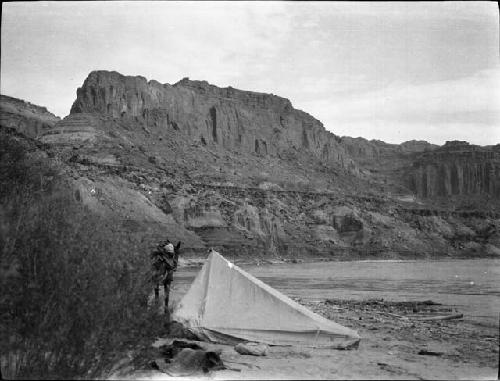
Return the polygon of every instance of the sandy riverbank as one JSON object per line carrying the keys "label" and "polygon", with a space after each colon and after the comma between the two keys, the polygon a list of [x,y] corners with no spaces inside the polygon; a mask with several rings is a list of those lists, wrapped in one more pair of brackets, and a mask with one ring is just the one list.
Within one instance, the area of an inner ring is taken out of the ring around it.
{"label": "sandy riverbank", "polygon": [[[300,347],[271,347],[267,356],[259,357],[238,354],[231,346],[200,343],[204,347],[219,349],[224,363],[237,370],[212,371],[207,377],[215,379],[498,379],[498,327],[461,319],[427,321],[421,319],[430,316],[439,316],[458,313],[452,307],[442,305],[397,303],[371,299],[362,301],[346,300],[328,300],[312,302],[299,301],[315,312],[346,326],[357,330],[362,339],[358,349],[346,351]],[[110,374],[111,378],[145,379],[171,379],[167,374],[149,368],[148,361],[159,354],[152,345],[147,351],[138,351],[130,357],[130,361],[125,361]],[[173,340],[164,336],[156,345]]]}

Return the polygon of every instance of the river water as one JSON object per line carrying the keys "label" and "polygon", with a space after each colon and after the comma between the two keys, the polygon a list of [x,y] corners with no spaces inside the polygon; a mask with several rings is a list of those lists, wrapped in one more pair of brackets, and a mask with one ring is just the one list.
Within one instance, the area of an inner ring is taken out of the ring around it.
{"label": "river water", "polygon": [[[500,316],[500,259],[479,259],[477,260],[405,261],[381,260],[377,261],[317,262],[312,263],[280,264],[265,266],[240,266],[246,271],[278,290],[289,296],[310,300],[323,300],[327,298],[354,299],[385,298],[383,300],[398,301],[432,300],[455,308],[464,315],[464,319],[488,325],[498,325]],[[179,269],[175,276],[173,300],[178,300],[188,289],[199,269]]]}

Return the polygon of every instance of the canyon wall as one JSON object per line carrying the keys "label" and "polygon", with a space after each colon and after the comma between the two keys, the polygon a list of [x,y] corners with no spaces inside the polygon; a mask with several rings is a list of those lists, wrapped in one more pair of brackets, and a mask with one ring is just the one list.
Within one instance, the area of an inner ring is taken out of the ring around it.
{"label": "canyon wall", "polygon": [[404,142],[400,144],[392,144],[377,140],[368,140],[360,137],[356,138],[344,136],[341,139],[341,143],[346,149],[352,158],[361,163],[366,164],[375,164],[380,161],[385,159],[392,160],[402,156],[414,153],[418,153],[426,151],[430,151],[438,147],[425,141],[421,141],[413,140]]}
{"label": "canyon wall", "polygon": [[[163,84],[140,77],[127,77],[115,72],[92,72],[78,92],[70,114],[60,121],[45,109],[19,100],[2,101],[2,124],[41,139],[50,157],[54,157],[73,188],[75,199],[114,225],[132,234],[142,234],[151,245],[164,236],[182,241],[185,255],[201,255],[211,246],[232,258],[299,258],[309,255],[341,259],[366,258],[402,258],[465,255],[469,257],[500,254],[499,218],[499,146],[479,147],[462,142],[450,142],[441,148],[418,140],[398,145],[360,138],[338,137],[326,131],[320,122],[304,112],[294,109],[288,100],[277,96],[212,86],[206,82],[182,80],[174,85]],[[18,127],[28,114],[41,123],[43,132]]]}
{"label": "canyon wall", "polygon": [[484,147],[473,145],[463,141],[450,141],[440,147],[424,141],[410,141],[397,145],[375,140],[369,141],[363,138],[342,137],[341,143],[365,174],[374,179],[378,179],[381,183],[394,185],[399,184],[418,197],[429,199],[439,197],[480,195],[500,198],[500,145]]}
{"label": "canyon wall", "polygon": [[341,167],[356,175],[358,167],[340,143],[340,138],[325,130],[321,122],[304,112],[294,109],[290,101],[275,95],[239,90],[232,88],[219,88],[204,81],[193,81],[186,78],[173,85],[150,81],[140,76],[124,76],[116,72],[96,71],[89,74],[82,87],[77,90],[77,97],[71,109],[71,114],[84,113],[96,113],[126,120],[134,119],[145,124],[150,128],[163,129],[171,127],[184,133],[204,145],[214,145],[225,149],[265,156],[276,156],[285,151],[292,149],[309,152],[327,164]]}
{"label": "canyon wall", "polygon": [[452,141],[433,151],[423,153],[414,161],[413,166],[407,178],[408,184],[411,190],[421,197],[428,198],[443,196],[482,194],[500,198],[500,145],[489,147],[481,147],[458,141]]}

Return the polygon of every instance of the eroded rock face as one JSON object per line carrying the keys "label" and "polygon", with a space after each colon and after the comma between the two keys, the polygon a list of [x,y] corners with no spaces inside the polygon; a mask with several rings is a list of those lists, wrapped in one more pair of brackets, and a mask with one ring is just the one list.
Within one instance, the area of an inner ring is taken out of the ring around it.
{"label": "eroded rock face", "polygon": [[431,151],[438,147],[425,141],[418,141],[414,140],[404,142],[400,144],[392,144],[377,140],[368,140],[360,137],[356,138],[343,136],[341,139],[341,145],[345,146],[347,151],[353,159],[363,164],[369,164],[373,165],[380,161],[388,160],[395,161],[393,160],[399,161],[404,160],[405,155],[422,152]]}
{"label": "eroded rock face", "polygon": [[51,113],[44,107],[37,106],[19,99],[0,94],[0,123],[3,127],[12,128],[30,137],[35,137],[39,136],[44,132],[50,130],[60,119],[60,118]]}
{"label": "eroded rock face", "polygon": [[420,198],[432,199],[438,197],[478,195],[487,195],[500,199],[500,145],[483,147],[472,145],[464,141],[450,141],[441,147],[436,146],[424,141],[410,141],[397,145],[374,140],[369,141],[361,138],[342,137],[341,144],[345,146],[347,151],[362,169],[362,173],[381,184],[387,184],[395,190],[394,184],[403,187],[397,192],[401,192],[406,189]]}
{"label": "eroded rock face", "polygon": [[85,143],[90,143],[95,141],[97,135],[103,135],[103,132],[98,129],[98,121],[94,118],[92,114],[81,113],[81,114],[68,115],[63,119],[57,122],[50,130],[46,131],[40,136],[40,140],[45,143],[56,144],[72,144],[80,142]]}
{"label": "eroded rock face", "polygon": [[409,177],[409,186],[420,197],[428,198],[439,196],[486,194],[500,199],[500,146],[486,147],[480,147],[464,142],[448,142],[439,149],[421,155],[415,162]]}
{"label": "eroded rock face", "polygon": [[358,173],[358,168],[343,146],[339,145],[340,138],[325,130],[322,123],[303,111],[294,109],[290,101],[275,95],[238,90],[233,88],[219,88],[204,81],[193,81],[186,78],[173,85],[160,83],[154,80],[148,81],[143,77],[124,76],[116,72],[96,71],[90,74],[81,88],[77,89],[77,97],[71,109],[71,114],[86,113],[99,113],[115,118],[128,119],[132,118],[145,123],[150,128],[163,129],[172,127],[185,133],[195,141],[241,152],[275,156],[286,150],[293,148],[309,152],[326,163],[342,167],[353,173]]}

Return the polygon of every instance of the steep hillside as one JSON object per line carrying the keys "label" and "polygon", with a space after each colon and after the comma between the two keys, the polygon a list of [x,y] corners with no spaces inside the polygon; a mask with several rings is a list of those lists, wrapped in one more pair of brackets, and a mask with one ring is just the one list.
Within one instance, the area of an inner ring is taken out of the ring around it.
{"label": "steep hillside", "polygon": [[30,137],[37,137],[43,132],[50,129],[61,119],[51,113],[44,107],[37,106],[19,99],[0,94],[0,122],[1,126],[14,129]]}
{"label": "steep hillside", "polygon": [[0,317],[2,324],[0,336],[1,369],[2,379],[53,379],[98,378],[102,368],[111,362],[114,353],[130,349],[130,342],[136,343],[144,339],[153,341],[164,325],[146,306],[148,294],[151,290],[149,254],[152,242],[161,238],[165,229],[157,230],[157,225],[134,220],[134,231],[109,211],[99,214],[82,204],[72,181],[68,167],[53,147],[19,133],[15,129],[2,127],[0,131],[0,270]]}
{"label": "steep hillside", "polygon": [[337,259],[498,255],[500,251],[500,209],[495,202],[445,204],[418,192],[411,181],[417,159],[435,151],[436,147],[424,142],[408,142],[398,145],[362,139],[340,138],[326,131],[320,122],[304,112],[294,109],[288,100],[276,96],[227,88],[221,89],[203,82],[184,79],[174,85],[163,84],[140,77],[127,77],[115,72],[92,72],[79,90],[70,114],[41,136],[40,140],[67,166],[66,173],[71,180],[75,199],[105,218],[112,216],[113,223],[125,231],[140,233],[152,244],[161,235],[185,241],[185,255],[198,255],[212,245],[233,259],[274,259],[313,256]]}

